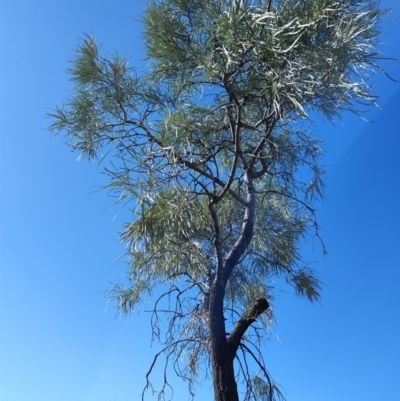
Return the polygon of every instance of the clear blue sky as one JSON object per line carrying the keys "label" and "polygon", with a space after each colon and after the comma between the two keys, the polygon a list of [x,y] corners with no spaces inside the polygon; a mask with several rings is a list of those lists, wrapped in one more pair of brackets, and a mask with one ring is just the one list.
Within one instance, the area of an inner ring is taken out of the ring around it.
{"label": "clear blue sky", "polygon": [[[143,54],[138,17],[145,4],[145,0],[88,1],[0,0],[0,361],[0,401],[135,401],[140,399],[145,373],[157,347],[150,348],[148,320],[144,313],[132,319],[117,319],[111,305],[105,313],[106,300],[102,292],[124,275],[125,265],[117,260],[124,250],[117,240],[124,213],[117,210],[107,211],[112,202],[102,191],[86,197],[106,180],[95,165],[76,161],[77,155],[69,152],[59,138],[51,138],[45,129],[50,122],[44,117],[50,108],[62,103],[70,86],[65,71],[78,38],[85,32],[93,33],[105,51],[119,51],[131,56],[131,65],[139,64]],[[289,292],[280,294],[275,306],[278,320],[265,350],[268,367],[275,380],[283,386],[289,401],[400,401],[400,130],[400,86],[381,76],[375,80],[382,110],[373,110],[367,117],[375,123],[369,124],[353,116],[347,116],[334,127],[327,123],[316,124],[315,130],[326,138],[327,189],[327,200],[318,206],[322,233],[330,255],[323,257],[318,249],[307,257],[315,262],[324,284],[321,304],[312,305]],[[382,8],[392,8],[392,14],[385,19],[382,50],[389,57],[400,58],[400,1],[381,0]],[[384,63],[392,75],[400,79],[400,65],[400,61]],[[213,398],[210,383],[205,383],[197,400]],[[187,400],[185,384],[177,385],[175,400]]]}

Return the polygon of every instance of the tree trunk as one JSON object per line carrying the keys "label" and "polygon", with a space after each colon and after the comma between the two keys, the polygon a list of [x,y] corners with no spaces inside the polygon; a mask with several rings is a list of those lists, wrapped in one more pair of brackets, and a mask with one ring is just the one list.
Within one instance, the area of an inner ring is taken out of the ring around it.
{"label": "tree trunk", "polygon": [[209,339],[209,348],[212,367],[214,394],[215,401],[239,401],[238,394],[233,365],[234,357],[233,347],[228,343],[226,335],[225,322],[223,312],[223,298],[224,290],[222,280],[215,280],[210,292]]}
{"label": "tree trunk", "polygon": [[264,298],[259,298],[248,309],[237,322],[228,338],[225,331],[225,322],[223,314],[223,303],[217,291],[215,291],[216,286],[213,286],[213,290],[210,295],[210,318],[209,322],[210,336],[209,340],[213,379],[214,395],[215,401],[239,401],[237,386],[234,370],[234,359],[241,340],[243,335],[253,322],[264,312],[269,308],[269,302]]}
{"label": "tree trunk", "polygon": [[209,348],[211,359],[213,379],[214,395],[215,401],[239,401],[237,386],[234,370],[234,359],[241,339],[245,331],[261,312],[268,308],[268,304],[265,299],[266,307],[263,302],[261,308],[255,307],[262,311],[253,314],[251,308],[250,315],[245,314],[237,323],[231,336],[227,337],[223,308],[225,289],[232,271],[247,248],[253,236],[256,203],[255,190],[252,181],[251,170],[245,172],[244,180],[246,184],[247,198],[247,205],[245,209],[242,226],[241,233],[239,237],[223,262],[221,256],[221,251],[219,247],[219,229],[218,222],[215,223],[215,231],[216,235],[214,243],[217,257],[217,264],[216,275],[210,290],[209,321]]}
{"label": "tree trunk", "polygon": [[232,354],[231,348],[226,339],[223,339],[220,344],[216,347],[215,352],[212,352],[212,369],[213,375],[214,395],[215,401],[239,401],[238,393],[233,364],[234,358]]}

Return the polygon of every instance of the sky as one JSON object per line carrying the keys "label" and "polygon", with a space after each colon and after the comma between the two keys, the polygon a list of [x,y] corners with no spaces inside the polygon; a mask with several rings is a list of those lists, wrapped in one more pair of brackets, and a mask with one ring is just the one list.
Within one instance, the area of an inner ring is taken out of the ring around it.
{"label": "sky", "polygon": [[[117,51],[128,56],[132,65],[141,65],[144,53],[138,20],[146,1],[30,0],[0,1],[0,383],[0,399],[10,401],[133,401],[140,400],[147,370],[158,345],[150,346],[150,327],[145,313],[133,317],[119,318],[104,294],[110,283],[121,281],[126,267],[120,257],[125,250],[118,240],[118,231],[124,221],[124,211],[109,209],[113,202],[99,188],[107,181],[96,164],[79,161],[65,146],[61,137],[52,138],[46,128],[51,123],[45,115],[69,94],[70,84],[65,71],[79,39],[86,32],[95,36],[105,52]],[[275,309],[277,319],[265,348],[265,358],[271,375],[281,386],[289,401],[393,401],[400,400],[400,178],[400,130],[398,122],[400,103],[400,86],[382,75],[374,78],[381,108],[367,114],[370,124],[351,114],[334,124],[318,121],[313,129],[325,139],[327,199],[318,205],[318,215],[328,255],[323,257],[319,248],[308,255],[324,284],[321,302],[313,305],[288,291],[278,294]],[[400,59],[400,1],[381,0],[381,7],[393,9],[383,24],[381,51],[388,57]],[[383,61],[391,76],[400,79],[400,61]],[[187,400],[186,384],[176,382],[174,400]],[[212,399],[211,384],[205,382],[195,399]]]}

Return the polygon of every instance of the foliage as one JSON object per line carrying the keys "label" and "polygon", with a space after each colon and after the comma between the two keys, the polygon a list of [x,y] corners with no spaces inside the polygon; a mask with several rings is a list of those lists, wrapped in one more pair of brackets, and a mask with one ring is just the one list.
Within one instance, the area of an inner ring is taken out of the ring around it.
{"label": "foliage", "polygon": [[[337,118],[343,110],[357,111],[357,104],[375,104],[369,79],[379,68],[376,49],[380,18],[383,14],[376,1],[322,0],[160,0],[150,2],[143,16],[148,69],[140,73],[130,67],[127,60],[117,55],[110,58],[102,55],[93,38],[85,36],[76,51],[69,73],[74,84],[73,95],[51,114],[53,133],[64,132],[69,145],[85,157],[102,161],[110,178],[108,188],[122,202],[131,201],[132,218],[125,226],[120,239],[127,244],[129,263],[126,283],[115,285],[111,292],[123,314],[131,312],[137,304],[161,285],[161,296],[156,299],[152,316],[153,334],[164,346],[167,364],[171,361],[177,374],[187,380],[192,395],[203,366],[208,366],[213,358],[210,344],[216,339],[210,321],[213,311],[209,298],[215,290],[222,296],[227,342],[238,344],[235,350],[237,380],[243,380],[246,388],[245,399],[254,399],[263,394],[270,398],[281,395],[266,371],[261,352],[262,330],[267,329],[272,309],[267,307],[249,319],[260,321],[236,338],[228,333],[238,326],[245,312],[261,299],[273,300],[272,277],[280,277],[293,287],[296,293],[313,301],[319,300],[320,283],[315,273],[303,260],[299,250],[304,237],[319,236],[313,202],[323,196],[322,168],[319,163],[321,143],[308,132],[309,113],[329,119]],[[162,331],[163,315],[167,318],[166,331]],[[160,396],[164,395],[168,382],[166,377]],[[252,365],[261,373],[252,373]]]}

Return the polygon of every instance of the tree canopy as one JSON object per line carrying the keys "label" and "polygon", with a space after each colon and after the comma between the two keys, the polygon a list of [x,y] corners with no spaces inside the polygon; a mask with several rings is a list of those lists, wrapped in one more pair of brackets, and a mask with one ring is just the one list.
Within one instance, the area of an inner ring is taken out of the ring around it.
{"label": "tree canopy", "polygon": [[[54,133],[63,132],[69,145],[84,157],[101,161],[111,180],[106,188],[122,202],[129,202],[131,215],[121,234],[121,240],[126,244],[129,263],[126,282],[114,285],[111,292],[120,311],[128,314],[147,296],[156,295],[152,317],[153,335],[164,345],[162,351],[179,376],[187,380],[192,395],[203,366],[212,370],[216,401],[238,400],[237,388],[227,390],[228,383],[244,381],[244,400],[256,399],[266,393],[271,400],[281,394],[268,375],[261,351],[261,340],[271,318],[274,291],[273,278],[278,277],[294,288],[295,293],[314,301],[319,300],[320,282],[299,251],[303,240],[312,236],[319,238],[314,201],[323,197],[323,169],[320,163],[321,143],[309,130],[310,115],[333,120],[346,110],[358,113],[358,105],[376,105],[369,78],[379,70],[377,50],[380,20],[383,14],[378,1],[318,0],[151,0],[143,15],[144,39],[147,51],[147,68],[136,71],[123,56],[103,56],[93,37],[85,36],[79,44],[68,72],[74,84],[72,96],[51,114],[53,122],[50,128]],[[160,395],[164,397],[168,382],[166,377]],[[161,329],[166,318],[166,331]]]}

